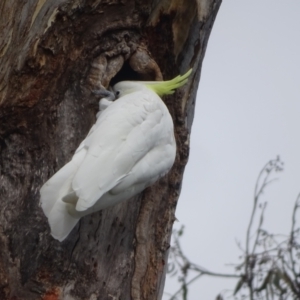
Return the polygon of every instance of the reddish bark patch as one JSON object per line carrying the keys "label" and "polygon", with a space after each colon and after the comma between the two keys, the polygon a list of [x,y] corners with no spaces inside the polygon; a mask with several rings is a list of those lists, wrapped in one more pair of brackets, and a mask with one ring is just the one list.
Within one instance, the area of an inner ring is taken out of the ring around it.
{"label": "reddish bark patch", "polygon": [[42,300],[59,300],[60,291],[59,288],[53,288],[45,294],[44,295],[42,298]]}

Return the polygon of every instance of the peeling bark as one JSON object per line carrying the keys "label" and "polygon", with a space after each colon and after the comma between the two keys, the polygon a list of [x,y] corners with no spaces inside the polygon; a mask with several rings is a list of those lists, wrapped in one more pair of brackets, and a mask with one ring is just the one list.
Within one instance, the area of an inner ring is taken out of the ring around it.
{"label": "peeling bark", "polygon": [[[201,66],[210,32],[221,0],[190,0],[188,6],[184,0],[79,0],[75,1],[57,0],[33,0],[29,1],[3,0],[0,4],[0,247],[0,299],[45,299],[111,299],[160,299],[163,291],[169,243],[176,205],[180,192],[183,173],[188,159],[190,133]],[[39,190],[42,184],[71,158],[75,150],[94,122],[98,106],[97,98],[90,92],[124,79],[151,80],[169,79],[188,70],[192,66],[193,72],[187,85],[173,95],[164,98],[174,120],[178,151],[175,164],[170,173],[154,185],[133,199],[83,218],[66,240],[60,243],[50,236],[47,221],[39,206]]]}

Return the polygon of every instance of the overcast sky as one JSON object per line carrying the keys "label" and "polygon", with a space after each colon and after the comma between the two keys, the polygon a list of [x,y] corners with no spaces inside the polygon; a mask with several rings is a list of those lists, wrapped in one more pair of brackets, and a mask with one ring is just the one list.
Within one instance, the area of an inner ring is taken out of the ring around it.
{"label": "overcast sky", "polygon": [[[229,273],[233,270],[227,264],[239,262],[238,257],[241,253],[236,245],[235,239],[245,244],[246,231],[252,207],[255,181],[260,170],[267,161],[279,155],[285,163],[285,171],[278,174],[279,180],[269,187],[263,197],[268,203],[265,219],[265,228],[275,233],[288,233],[291,226],[290,220],[295,199],[300,191],[300,22],[300,0],[261,0],[243,1],[225,0],[222,4],[213,28],[204,60],[192,132],[190,158],[184,175],[183,188],[175,214],[179,220],[175,225],[175,229],[185,224],[185,233],[182,239],[184,252],[194,262],[212,271]],[[225,289],[233,289],[237,281],[204,277],[190,287],[189,300],[213,300],[219,292]],[[167,280],[165,291],[171,293],[179,287],[176,278],[172,280]]]}

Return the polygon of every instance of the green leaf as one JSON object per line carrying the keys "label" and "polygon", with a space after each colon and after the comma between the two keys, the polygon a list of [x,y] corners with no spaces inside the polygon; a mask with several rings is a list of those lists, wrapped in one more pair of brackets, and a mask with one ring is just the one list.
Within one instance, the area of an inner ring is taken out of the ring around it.
{"label": "green leaf", "polygon": [[257,292],[259,292],[265,289],[266,289],[267,286],[270,282],[273,274],[273,270],[270,270],[267,274],[267,275],[264,280],[262,284],[259,288],[256,289]]}
{"label": "green leaf", "polygon": [[233,295],[236,295],[239,291],[245,282],[244,277],[241,277],[241,278],[238,282],[235,288]]}
{"label": "green leaf", "polygon": [[297,297],[298,293],[297,289],[296,289],[292,279],[290,277],[286,272],[285,270],[282,275],[282,278],[292,291]]}
{"label": "green leaf", "polygon": [[184,232],[184,225],[183,225],[178,232],[178,236],[182,236]]}
{"label": "green leaf", "polygon": [[274,274],[273,279],[273,283],[276,288],[282,293],[280,294],[283,294],[287,292],[285,288],[283,288],[280,284],[280,279],[284,279],[284,277],[281,271],[280,270],[276,270],[276,272]]}

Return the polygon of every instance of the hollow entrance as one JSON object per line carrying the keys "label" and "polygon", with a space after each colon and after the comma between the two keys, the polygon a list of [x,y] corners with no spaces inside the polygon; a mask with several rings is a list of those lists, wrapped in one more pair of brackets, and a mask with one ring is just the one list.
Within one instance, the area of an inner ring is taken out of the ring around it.
{"label": "hollow entrance", "polygon": [[130,66],[128,62],[126,61],[123,65],[120,71],[111,79],[110,84],[112,86],[121,81],[138,81],[143,80],[142,76],[138,73],[133,70]]}

